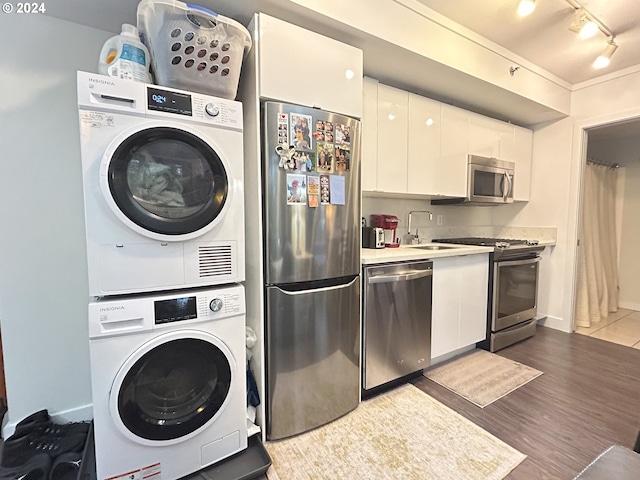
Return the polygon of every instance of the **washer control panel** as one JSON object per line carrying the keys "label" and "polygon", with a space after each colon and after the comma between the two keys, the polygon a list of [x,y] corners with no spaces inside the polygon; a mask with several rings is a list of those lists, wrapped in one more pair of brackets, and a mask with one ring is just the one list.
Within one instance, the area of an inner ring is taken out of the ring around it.
{"label": "washer control panel", "polygon": [[94,338],[155,329],[180,322],[195,323],[200,321],[213,320],[243,315],[246,311],[244,288],[241,284],[219,288],[195,289],[120,298],[103,297],[89,303],[89,330],[90,338]]}

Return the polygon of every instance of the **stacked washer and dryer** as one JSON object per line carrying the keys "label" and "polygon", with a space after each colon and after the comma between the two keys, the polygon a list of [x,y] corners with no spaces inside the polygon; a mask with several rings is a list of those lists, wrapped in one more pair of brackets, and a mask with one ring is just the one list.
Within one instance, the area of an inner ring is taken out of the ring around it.
{"label": "stacked washer and dryer", "polygon": [[97,480],[125,478],[132,480],[150,477],[176,480],[247,448],[246,402],[245,297],[241,282],[245,280],[242,104],[235,101],[78,71],[78,93],[89,278],[89,326]]}

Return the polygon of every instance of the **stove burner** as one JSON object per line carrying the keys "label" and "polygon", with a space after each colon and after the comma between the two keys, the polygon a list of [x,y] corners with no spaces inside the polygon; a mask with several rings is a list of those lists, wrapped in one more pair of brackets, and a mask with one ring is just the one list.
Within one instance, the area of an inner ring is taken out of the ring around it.
{"label": "stove burner", "polygon": [[535,246],[539,244],[538,240],[509,239],[503,238],[493,238],[471,237],[465,238],[435,239],[432,242],[443,243],[448,243],[465,245],[484,246],[492,246],[500,249],[504,249],[520,245]]}

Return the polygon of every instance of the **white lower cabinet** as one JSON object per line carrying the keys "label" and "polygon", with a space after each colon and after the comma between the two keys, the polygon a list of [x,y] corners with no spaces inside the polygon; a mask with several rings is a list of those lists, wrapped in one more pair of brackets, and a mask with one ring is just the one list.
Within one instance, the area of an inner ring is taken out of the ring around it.
{"label": "white lower cabinet", "polygon": [[487,314],[488,274],[489,265],[488,254],[471,255],[439,258],[433,259],[433,285],[431,358],[433,359],[483,340],[486,338]]}

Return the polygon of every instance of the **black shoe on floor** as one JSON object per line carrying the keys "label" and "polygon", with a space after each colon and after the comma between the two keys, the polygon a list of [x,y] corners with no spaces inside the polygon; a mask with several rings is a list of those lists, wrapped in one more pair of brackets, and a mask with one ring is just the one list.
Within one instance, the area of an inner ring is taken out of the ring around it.
{"label": "black shoe on floor", "polygon": [[49,455],[45,453],[38,453],[30,458],[25,464],[15,467],[0,467],[0,480],[48,480],[51,464],[51,459]]}
{"label": "black shoe on floor", "polygon": [[79,473],[82,455],[80,452],[69,452],[59,456],[53,463],[49,476],[49,480],[75,480]]}
{"label": "black shoe on floor", "polygon": [[6,441],[3,449],[1,467],[18,467],[26,463],[33,457],[41,453],[46,453],[51,459],[68,452],[78,452],[82,450],[87,437],[87,433],[73,433],[60,436],[50,435],[38,435],[34,434],[12,439],[12,437]]}
{"label": "black shoe on floor", "polygon": [[42,424],[49,422],[50,418],[48,411],[45,409],[34,413],[26,417],[16,424],[15,430],[13,436],[22,436],[30,433],[36,428]]}

